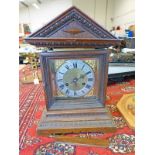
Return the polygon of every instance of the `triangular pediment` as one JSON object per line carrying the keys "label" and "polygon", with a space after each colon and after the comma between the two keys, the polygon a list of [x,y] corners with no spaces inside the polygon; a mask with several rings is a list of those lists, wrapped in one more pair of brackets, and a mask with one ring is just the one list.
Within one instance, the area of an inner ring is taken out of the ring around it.
{"label": "triangular pediment", "polygon": [[56,30],[54,33],[53,31],[46,36],[46,37],[53,38],[94,38],[98,37],[96,36],[95,35],[91,33],[87,30],[81,25],[76,21],[70,21],[64,26],[61,27],[63,28]]}
{"label": "triangular pediment", "polygon": [[[115,41],[118,42],[118,39],[109,32],[102,27],[89,17],[85,14],[75,7],[72,7],[66,11],[53,20],[32,34],[27,38],[26,37],[26,41],[32,44],[37,45],[37,44],[34,43],[38,41],[39,39],[41,45],[41,39],[44,44],[45,44],[45,42],[49,44],[50,43],[54,43],[49,46],[55,46],[56,44],[60,44],[60,42],[54,39],[68,39],[71,41],[72,39],[80,40],[84,39],[85,42],[87,39],[87,44],[88,44],[90,39],[91,41],[95,40],[100,41],[106,40],[106,41],[110,40],[111,43]],[[65,48],[65,43],[64,46]]]}

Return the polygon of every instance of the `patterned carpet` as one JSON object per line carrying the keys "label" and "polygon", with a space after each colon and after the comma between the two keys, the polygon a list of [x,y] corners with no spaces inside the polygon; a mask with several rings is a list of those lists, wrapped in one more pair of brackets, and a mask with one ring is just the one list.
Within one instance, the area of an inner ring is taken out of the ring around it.
{"label": "patterned carpet", "polygon": [[[56,142],[54,138],[51,138],[39,136],[36,135],[36,128],[39,120],[41,116],[43,110],[45,106],[45,102],[43,89],[42,82],[38,85],[30,84],[20,84],[20,93],[19,114],[20,112],[19,118],[20,122],[19,123],[19,137],[20,155],[123,155],[121,154],[128,155],[134,155],[135,144],[135,140],[134,131],[128,128],[124,119],[116,108],[116,104],[122,96],[123,94],[132,93],[134,92],[135,80],[130,80],[123,82],[109,85],[107,89],[107,94],[106,103],[112,113],[115,122],[117,126],[117,131],[114,133],[110,133],[106,134],[102,133],[92,133],[88,136],[97,138],[96,137],[101,139],[107,138],[111,144],[106,148],[76,145],[58,142]],[[76,135],[82,137],[87,136],[84,134]],[[20,72],[20,78],[22,75]]]}

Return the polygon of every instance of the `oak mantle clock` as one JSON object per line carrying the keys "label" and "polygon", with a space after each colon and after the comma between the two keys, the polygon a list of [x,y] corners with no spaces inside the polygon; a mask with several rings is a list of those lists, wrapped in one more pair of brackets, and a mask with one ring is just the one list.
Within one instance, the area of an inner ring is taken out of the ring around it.
{"label": "oak mantle clock", "polygon": [[40,135],[60,134],[67,133],[94,132],[111,132],[115,131],[115,126],[112,120],[110,113],[106,107],[105,103],[108,72],[108,54],[107,47],[121,43],[118,39],[85,14],[75,7],[72,7],[66,11],[43,27],[26,38],[27,42],[38,47],[46,47],[47,50],[40,53],[40,57],[42,73],[46,102],[46,106],[36,132]]}

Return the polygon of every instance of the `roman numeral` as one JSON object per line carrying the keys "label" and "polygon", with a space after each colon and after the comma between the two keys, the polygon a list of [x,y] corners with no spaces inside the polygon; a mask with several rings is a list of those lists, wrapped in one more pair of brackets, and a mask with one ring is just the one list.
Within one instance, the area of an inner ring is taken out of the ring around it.
{"label": "roman numeral", "polygon": [[58,79],[57,81],[59,82],[63,80],[64,79]]}
{"label": "roman numeral", "polygon": [[75,62],[74,64],[73,62],[73,67],[76,68],[77,68],[77,62]]}
{"label": "roman numeral", "polygon": [[74,96],[78,95],[77,94],[75,90],[74,92]]}
{"label": "roman numeral", "polygon": [[60,72],[59,73],[63,75],[65,73]]}
{"label": "roman numeral", "polygon": [[67,88],[66,93],[67,94],[69,94],[69,90]]}
{"label": "roman numeral", "polygon": [[84,69],[85,65],[86,64],[84,64],[81,69],[82,71]]}
{"label": "roman numeral", "polygon": [[68,70],[69,70],[69,66],[67,65],[64,67]]}
{"label": "roman numeral", "polygon": [[87,84],[85,87],[88,89],[92,88],[91,87],[91,86]]}
{"label": "roman numeral", "polygon": [[85,94],[85,92],[86,91],[82,90],[82,93]]}
{"label": "roman numeral", "polygon": [[87,75],[91,73],[91,71],[88,71],[88,72],[84,74]]}
{"label": "roman numeral", "polygon": [[62,85],[59,86],[62,90],[64,87],[63,83]]}
{"label": "roman numeral", "polygon": [[93,81],[93,78],[88,78],[88,81]]}

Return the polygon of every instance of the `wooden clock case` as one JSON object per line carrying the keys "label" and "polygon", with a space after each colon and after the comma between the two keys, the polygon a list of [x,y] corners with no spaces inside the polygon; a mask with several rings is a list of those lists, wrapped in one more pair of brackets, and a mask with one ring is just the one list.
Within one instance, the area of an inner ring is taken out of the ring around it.
{"label": "wooden clock case", "polygon": [[[110,46],[115,45],[120,43],[120,41],[110,33],[99,25],[89,17],[85,14],[75,7],[72,7],[66,11],[43,27],[32,34],[26,39],[27,42],[33,45],[40,47],[46,47],[46,50],[40,53],[41,66],[43,79],[43,84],[45,92],[46,103],[46,107],[44,111],[36,132],[40,135],[60,134],[69,133],[92,132],[113,132],[116,128],[113,122],[112,117],[109,111],[105,106],[106,90],[107,81],[108,75],[108,56],[109,58],[108,50],[104,49]],[[94,86],[98,91],[98,97],[95,101],[90,98],[85,98],[82,100],[69,99],[61,100],[61,104],[55,101],[53,95],[55,86],[52,83],[52,73],[49,67],[49,61],[57,59],[81,59],[84,58],[97,58],[99,62],[99,74],[98,87]],[[54,49],[60,49],[57,51]]]}

